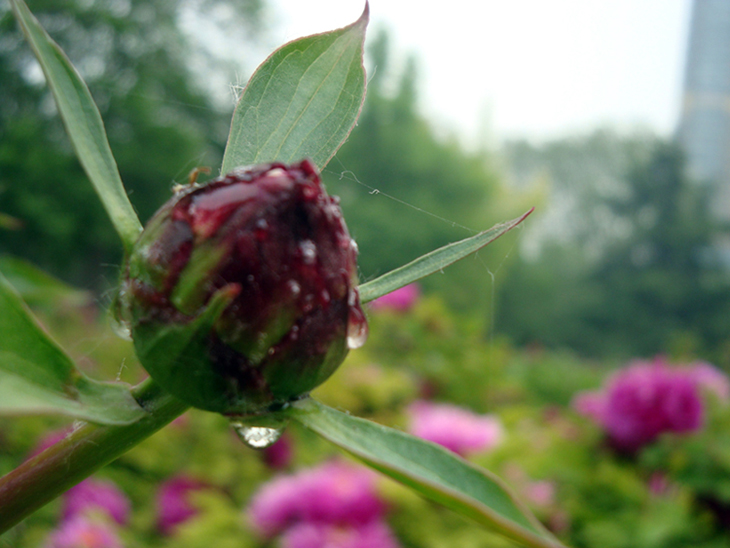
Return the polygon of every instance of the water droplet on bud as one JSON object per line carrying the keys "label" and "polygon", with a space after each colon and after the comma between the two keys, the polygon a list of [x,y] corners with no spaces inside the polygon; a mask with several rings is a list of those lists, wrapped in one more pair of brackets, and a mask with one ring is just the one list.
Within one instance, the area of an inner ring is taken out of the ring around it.
{"label": "water droplet on bud", "polygon": [[285,176],[286,174],[285,170],[281,168],[274,168],[269,170],[266,174],[267,176],[274,177],[278,177]]}
{"label": "water droplet on bud", "polygon": [[289,290],[293,296],[298,297],[301,292],[301,286],[298,282],[294,280],[289,280],[291,281],[287,282]]}
{"label": "water droplet on bud", "polygon": [[302,258],[303,262],[308,265],[314,264],[317,255],[317,251],[315,243],[310,240],[304,240],[299,244],[299,248]]}
{"label": "water droplet on bud", "polygon": [[311,185],[304,185],[302,188],[302,197],[307,201],[311,201],[316,199],[319,195],[317,188]]}
{"label": "water droplet on bud", "polygon": [[124,319],[123,308],[122,304],[124,296],[124,292],[120,290],[115,299],[112,305],[110,316],[110,321],[111,327],[114,333],[121,338],[128,341],[132,341],[132,331],[130,322]]}
{"label": "water droplet on bud", "polygon": [[357,300],[357,296],[355,293],[355,299],[352,299],[352,292],[350,296],[350,301],[354,300],[356,304],[351,304],[348,315],[347,336],[347,347],[350,349],[356,349],[362,347],[366,342],[368,335],[368,329],[367,320],[365,315]]}
{"label": "water droplet on bud", "polygon": [[320,292],[319,298],[321,306],[327,305],[331,300],[331,298],[329,292],[325,289]]}
{"label": "water droplet on bud", "polygon": [[269,236],[269,227],[268,223],[265,219],[261,218],[256,221],[254,233],[256,238],[260,243],[267,240]]}
{"label": "water droplet on bud", "polygon": [[131,327],[129,323],[119,318],[114,314],[112,313],[110,323],[111,323],[111,327],[114,333],[121,338],[128,341],[132,341],[132,332]]}

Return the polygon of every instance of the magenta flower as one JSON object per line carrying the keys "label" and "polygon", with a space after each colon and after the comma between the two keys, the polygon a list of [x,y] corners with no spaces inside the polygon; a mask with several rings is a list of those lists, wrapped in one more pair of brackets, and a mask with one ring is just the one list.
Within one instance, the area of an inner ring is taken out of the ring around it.
{"label": "magenta flower", "polygon": [[67,521],[90,512],[102,512],[119,524],[124,525],[129,521],[130,503],[125,494],[112,482],[93,479],[87,479],[68,490],[63,497],[62,521]]}
{"label": "magenta flower", "polygon": [[696,362],[689,366],[690,375],[692,376],[701,388],[715,395],[722,401],[727,401],[730,397],[730,381],[725,373],[721,371],[713,365],[705,362]]}
{"label": "magenta flower", "polygon": [[416,303],[420,296],[420,289],[417,284],[412,283],[380,297],[371,302],[368,306],[373,310],[391,310],[399,312],[405,312],[411,309]]}
{"label": "magenta flower", "polygon": [[410,417],[410,433],[418,437],[438,444],[462,456],[472,453],[491,449],[500,443],[503,437],[503,429],[500,421],[496,417],[487,415],[478,415],[457,406],[448,404],[437,404],[421,400],[411,403],[407,411]]}
{"label": "magenta flower", "polygon": [[280,476],[266,484],[254,495],[248,510],[251,523],[263,536],[270,537],[281,532],[297,523],[305,522],[312,523],[359,526],[381,517],[385,509],[384,505],[377,496],[375,488],[375,474],[368,470],[342,461],[331,461],[320,466],[291,475]]}
{"label": "magenta flower", "polygon": [[197,491],[211,488],[208,484],[192,478],[183,476],[177,476],[166,481],[159,487],[156,498],[157,522],[158,530],[164,535],[171,535],[177,526],[196,516],[199,510],[194,505],[191,500],[191,494]]}
{"label": "magenta flower", "polygon": [[579,412],[590,417],[604,428],[611,443],[621,451],[633,452],[652,442],[664,432],[685,433],[699,429],[703,423],[703,406],[697,380],[690,369],[669,366],[659,358],[651,362],[638,361],[613,375],[603,390],[597,392],[577,394],[573,405]]}
{"label": "magenta flower", "polygon": [[398,548],[399,545],[389,527],[382,520],[374,520],[360,526],[346,526],[327,524],[304,522],[294,525],[283,534],[280,546],[284,548]]}
{"label": "magenta flower", "polygon": [[89,518],[83,515],[77,515],[61,524],[49,537],[46,542],[45,548],[124,548],[114,529],[107,523]]}
{"label": "magenta flower", "polygon": [[573,399],[572,404],[573,408],[580,414],[590,418],[595,422],[602,423],[605,412],[606,402],[605,394],[601,391],[589,391],[577,393]]}
{"label": "magenta flower", "polygon": [[552,482],[547,480],[531,481],[526,486],[524,490],[526,498],[535,505],[540,506],[551,506],[555,501],[555,484]]}
{"label": "magenta flower", "polygon": [[671,483],[668,477],[664,473],[657,472],[652,475],[649,479],[647,485],[650,493],[655,496],[664,496],[669,492],[671,487]]}
{"label": "magenta flower", "polygon": [[264,462],[272,469],[278,470],[286,468],[291,462],[293,454],[293,445],[290,437],[285,432],[275,443],[263,449],[262,453]]}

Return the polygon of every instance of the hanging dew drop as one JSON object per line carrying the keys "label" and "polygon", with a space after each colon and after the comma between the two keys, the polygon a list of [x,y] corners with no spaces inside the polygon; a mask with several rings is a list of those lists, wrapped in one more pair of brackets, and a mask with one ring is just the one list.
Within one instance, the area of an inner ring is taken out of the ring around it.
{"label": "hanging dew drop", "polygon": [[272,421],[265,426],[252,424],[240,419],[233,419],[230,424],[239,438],[244,444],[253,449],[264,449],[274,444],[281,436],[286,426],[286,422],[278,421]]}
{"label": "hanging dew drop", "polygon": [[352,323],[348,325],[347,343],[347,347],[352,350],[362,347],[365,343],[367,338],[367,328],[366,324],[356,324]]}
{"label": "hanging dew drop", "polygon": [[350,307],[348,318],[347,333],[347,338],[346,342],[349,349],[356,349],[362,347],[366,342],[368,335],[368,329],[367,320],[364,313],[358,304]]}
{"label": "hanging dew drop", "polygon": [[263,449],[275,443],[280,437],[284,429],[269,428],[267,427],[243,426],[235,430],[240,439],[248,446],[255,449]]}

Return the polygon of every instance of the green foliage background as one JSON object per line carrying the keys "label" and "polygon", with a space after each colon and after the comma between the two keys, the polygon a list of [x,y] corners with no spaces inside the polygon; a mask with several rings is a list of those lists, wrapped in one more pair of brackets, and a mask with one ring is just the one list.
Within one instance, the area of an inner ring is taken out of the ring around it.
{"label": "green foliage background", "polygon": [[621,136],[604,130],[590,136],[550,143],[538,148],[520,142],[507,147],[507,154],[518,177],[526,178],[539,172],[553,184],[545,218],[537,217],[529,239],[538,243],[531,253],[524,253],[500,288],[497,328],[520,343],[535,343],[554,348],[570,348],[587,356],[602,357],[650,356],[659,352],[689,356],[700,355],[728,365],[728,351],[730,280],[723,257],[723,239],[727,229],[710,213],[711,188],[686,176],[683,153],[676,144],[648,135]]}
{"label": "green foliage background", "polygon": [[[519,349],[502,340],[483,341],[480,317],[451,313],[441,298],[428,296],[408,312],[370,311],[371,337],[367,346],[352,353],[334,377],[317,390],[317,399],[397,428],[408,428],[407,406],[416,399],[426,397],[499,417],[505,429],[504,439],[495,449],[470,456],[472,461],[498,473],[565,544],[581,548],[654,548],[690,546],[713,548],[727,546],[726,512],[730,502],[727,478],[730,471],[730,406],[708,395],[705,427],[693,435],[663,437],[634,457],[615,454],[604,442],[599,428],[571,410],[571,401],[578,391],[597,388],[605,377],[609,362],[589,362],[564,353]],[[286,433],[294,448],[293,459],[284,470],[269,469],[261,453],[247,448],[237,439],[224,417],[199,411],[191,411],[102,470],[96,477],[113,480],[132,501],[132,522],[119,530],[127,546],[148,547],[205,548],[214,539],[217,546],[261,548],[272,545],[256,537],[244,512],[257,488],[278,475],[317,465],[339,453],[319,438],[291,424]],[[36,309],[49,329],[91,376],[135,382],[143,375],[129,343],[114,336],[90,307],[36,298]],[[427,502],[385,478],[377,486],[388,507],[387,519],[403,547],[442,548],[452,546],[509,546],[506,541],[444,509]],[[170,537],[161,537],[155,526],[155,493],[163,481],[178,475],[193,476],[212,486],[194,499],[200,513]],[[49,431],[71,425],[67,420],[44,418],[25,418],[0,422],[0,475],[16,467]],[[17,548],[40,547],[59,521],[62,501],[54,501],[22,524],[1,539]],[[529,494],[537,481],[551,484],[552,496],[534,499]]]}
{"label": "green foliage background", "polygon": [[[169,197],[172,183],[185,180],[189,171],[196,166],[219,165],[231,113],[220,110],[197,74],[190,69],[191,50],[187,38],[177,22],[183,9],[212,10],[220,3],[213,0],[192,0],[180,2],[130,0],[92,3],[73,0],[68,2],[34,2],[31,9],[77,66],[91,90],[104,118],[110,143],[131,200],[143,222]],[[2,230],[0,252],[20,255],[76,284],[102,289],[116,282],[115,265],[120,263],[118,239],[72,151],[49,92],[6,2],[0,8],[0,212],[17,220],[16,230]],[[262,6],[260,0],[243,0],[233,15],[250,39],[254,38]]]}

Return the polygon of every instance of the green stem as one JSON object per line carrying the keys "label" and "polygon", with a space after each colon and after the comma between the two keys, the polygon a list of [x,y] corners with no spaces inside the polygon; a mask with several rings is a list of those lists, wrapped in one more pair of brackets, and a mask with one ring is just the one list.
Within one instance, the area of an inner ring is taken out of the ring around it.
{"label": "green stem", "polygon": [[29,515],[154,433],[183,413],[189,406],[161,389],[153,380],[149,379],[132,389],[134,396],[148,414],[137,422],[123,426],[104,426],[85,423],[64,439],[20,466],[0,479],[0,535]]}

